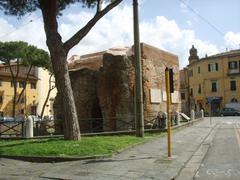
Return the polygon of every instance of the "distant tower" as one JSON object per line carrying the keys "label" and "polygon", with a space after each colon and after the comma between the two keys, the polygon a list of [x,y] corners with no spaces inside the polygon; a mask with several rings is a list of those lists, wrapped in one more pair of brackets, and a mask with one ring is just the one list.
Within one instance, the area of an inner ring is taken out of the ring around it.
{"label": "distant tower", "polygon": [[189,59],[189,64],[191,64],[191,63],[199,60],[199,58],[197,54],[197,50],[194,46],[193,44],[192,47],[189,51],[190,54]]}

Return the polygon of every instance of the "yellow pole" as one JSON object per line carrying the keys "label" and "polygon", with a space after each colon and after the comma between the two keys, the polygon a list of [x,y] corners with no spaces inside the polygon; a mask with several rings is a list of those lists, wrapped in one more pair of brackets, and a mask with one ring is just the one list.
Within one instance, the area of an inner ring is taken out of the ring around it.
{"label": "yellow pole", "polygon": [[26,95],[27,87],[27,81],[24,83],[26,83],[26,87],[24,91],[24,111],[26,117],[27,114],[27,93]]}
{"label": "yellow pole", "polygon": [[172,153],[171,135],[171,127],[170,112],[170,103],[171,99],[170,88],[169,73],[169,69],[167,68],[166,67],[165,74],[165,80],[166,86],[167,102],[167,130],[168,134],[167,132],[168,136],[167,135],[168,139],[168,157],[171,157]]}

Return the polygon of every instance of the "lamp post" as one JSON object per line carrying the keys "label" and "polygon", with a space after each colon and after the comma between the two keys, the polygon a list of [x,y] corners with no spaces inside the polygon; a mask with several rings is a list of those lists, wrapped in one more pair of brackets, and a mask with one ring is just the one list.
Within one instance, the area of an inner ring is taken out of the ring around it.
{"label": "lamp post", "polygon": [[138,4],[138,0],[133,0],[133,7],[134,27],[134,45],[135,65],[136,78],[135,83],[136,81],[135,90],[135,101],[136,99],[135,106],[135,110],[136,132],[136,136],[139,137],[143,137],[144,135],[144,126],[143,107],[143,102],[142,83],[142,73],[141,56],[141,52],[139,36],[139,31]]}

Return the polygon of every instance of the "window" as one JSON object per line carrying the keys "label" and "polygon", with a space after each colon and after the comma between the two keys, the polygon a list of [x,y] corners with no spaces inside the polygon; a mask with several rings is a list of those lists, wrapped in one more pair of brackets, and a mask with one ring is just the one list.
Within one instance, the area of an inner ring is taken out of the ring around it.
{"label": "window", "polygon": [[235,80],[231,80],[230,83],[230,90],[232,91],[236,91],[236,81]]}
{"label": "window", "polygon": [[212,86],[212,90],[211,88],[212,92],[217,92],[217,81],[213,81],[211,82]]}
{"label": "window", "polygon": [[24,114],[24,109],[21,109],[20,112],[23,116]]}
{"label": "window", "polygon": [[188,76],[191,77],[193,76],[193,70],[192,69],[188,71]]}
{"label": "window", "polygon": [[[15,82],[11,81],[11,87],[14,87],[14,83]],[[16,88],[17,86],[17,81],[16,83]]]}
{"label": "window", "polygon": [[31,83],[31,89],[36,89],[36,83],[32,82]]}
{"label": "window", "polygon": [[19,102],[20,104],[24,104],[25,102],[24,94],[22,94],[19,98]]}
{"label": "window", "polygon": [[25,84],[25,82],[24,81],[20,81],[19,84],[19,88],[24,88]]}
{"label": "window", "polygon": [[233,103],[237,103],[239,101],[235,98],[232,98],[231,101]]}
{"label": "window", "polygon": [[23,104],[24,102],[24,97],[21,97],[20,102],[20,104]]}
{"label": "window", "polygon": [[213,72],[218,71],[218,63],[211,63],[209,64],[208,65],[208,70],[209,72]]}
{"label": "window", "polygon": [[198,72],[200,75],[200,67],[198,67]]}
{"label": "window", "polygon": [[0,96],[0,104],[4,103],[3,102],[3,96]]}
{"label": "window", "polygon": [[0,79],[0,86],[2,86],[2,79]]}
{"label": "window", "polygon": [[237,61],[230,61],[232,62],[228,62],[228,65],[229,69],[237,69],[238,68],[237,65]]}
{"label": "window", "polygon": [[198,93],[201,94],[201,84],[199,84],[198,89]]}
{"label": "window", "polygon": [[185,100],[185,93],[181,93],[181,99],[184,100]]}

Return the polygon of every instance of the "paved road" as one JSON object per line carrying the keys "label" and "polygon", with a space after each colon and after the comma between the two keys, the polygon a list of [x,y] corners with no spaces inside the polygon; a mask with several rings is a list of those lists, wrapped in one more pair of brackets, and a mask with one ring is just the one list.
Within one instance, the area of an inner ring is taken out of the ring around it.
{"label": "paved road", "polygon": [[220,180],[229,180],[227,179],[236,180],[240,180],[240,117],[223,117],[219,119],[220,124],[218,127],[212,143],[201,165],[201,166],[194,179],[201,180],[211,180],[215,179]]}
{"label": "paved road", "polygon": [[151,180],[156,179],[161,180],[166,180],[171,179],[176,176],[193,155],[194,154],[198,154],[198,160],[207,152],[208,146],[204,146],[202,149],[198,147],[209,137],[217,121],[213,120],[211,125],[206,117],[205,121],[200,121],[187,127],[174,131],[172,139],[173,143],[173,159],[167,159],[167,137],[161,137],[153,141],[132,148],[110,158],[104,159],[56,163],[33,163],[0,158],[0,179],[53,179],[98,179],[111,180],[115,179],[120,180],[131,180],[136,179]]}

